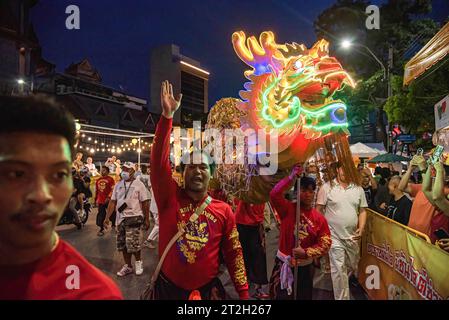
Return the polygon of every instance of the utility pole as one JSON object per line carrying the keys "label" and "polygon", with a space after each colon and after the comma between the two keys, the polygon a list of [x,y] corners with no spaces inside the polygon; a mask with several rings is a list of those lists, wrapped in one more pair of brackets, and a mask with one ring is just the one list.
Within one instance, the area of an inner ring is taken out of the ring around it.
{"label": "utility pole", "polygon": [[[387,99],[392,96],[391,77],[391,71],[393,67],[393,48],[390,43],[389,46],[388,56],[387,77]],[[389,149],[393,149],[391,145],[392,144],[390,132],[391,132],[391,124],[388,120],[387,140],[387,152],[391,152],[393,151]]]}

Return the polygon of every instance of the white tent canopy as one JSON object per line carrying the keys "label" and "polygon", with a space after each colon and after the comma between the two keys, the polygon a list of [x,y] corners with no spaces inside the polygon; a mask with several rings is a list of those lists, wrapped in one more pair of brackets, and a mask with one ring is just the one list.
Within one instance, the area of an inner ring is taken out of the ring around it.
{"label": "white tent canopy", "polygon": [[374,148],[372,148],[360,142],[350,146],[350,149],[353,156],[356,156],[362,158],[369,158],[374,157],[382,153],[378,150]]}

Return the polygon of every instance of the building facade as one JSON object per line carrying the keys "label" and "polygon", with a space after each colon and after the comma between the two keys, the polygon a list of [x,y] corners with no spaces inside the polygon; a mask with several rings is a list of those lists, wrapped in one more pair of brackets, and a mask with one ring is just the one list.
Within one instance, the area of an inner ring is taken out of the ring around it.
{"label": "building facade", "polygon": [[16,94],[25,94],[33,90],[34,80],[34,75],[54,71],[55,65],[42,58],[42,51],[39,42],[29,18],[29,13],[32,7],[36,5],[37,0],[0,0],[0,94],[7,95]]}
{"label": "building facade", "polygon": [[196,120],[200,120],[204,126],[207,118],[208,108],[208,88],[209,72],[201,67],[200,63],[185,56],[181,55],[179,47],[175,45],[166,45],[154,48],[151,53],[150,64],[150,95],[151,107],[150,111],[157,114],[161,114],[160,95],[160,88],[162,81],[166,80],[170,81],[173,85],[174,94],[182,93],[183,95],[180,111],[175,114],[173,121],[175,126],[188,127],[192,127],[192,122]]}

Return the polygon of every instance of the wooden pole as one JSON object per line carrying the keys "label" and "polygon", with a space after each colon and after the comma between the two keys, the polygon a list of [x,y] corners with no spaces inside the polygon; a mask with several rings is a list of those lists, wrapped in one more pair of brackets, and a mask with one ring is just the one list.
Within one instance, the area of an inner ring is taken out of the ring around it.
{"label": "wooden pole", "polygon": [[[295,232],[294,236],[295,238],[295,248],[300,245],[299,234],[300,213],[300,183],[301,179],[302,178],[298,177],[296,182],[297,186],[297,203],[296,207],[295,228]],[[294,271],[294,284],[293,282],[294,288],[294,300],[296,300],[298,295],[297,289],[298,277],[298,267],[295,262]],[[296,258],[295,261],[296,263]]]}

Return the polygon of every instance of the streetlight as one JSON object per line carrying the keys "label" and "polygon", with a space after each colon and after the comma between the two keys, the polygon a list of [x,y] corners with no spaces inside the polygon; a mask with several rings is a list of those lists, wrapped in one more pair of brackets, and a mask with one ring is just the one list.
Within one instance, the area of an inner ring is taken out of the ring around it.
{"label": "streetlight", "polygon": [[387,72],[386,68],[379,58],[372,52],[370,48],[362,44],[356,43],[354,43],[347,39],[346,39],[341,42],[341,47],[346,50],[350,48],[352,46],[356,46],[365,48],[371,55],[380,65],[382,68],[384,72],[384,80],[388,79],[387,78]]}
{"label": "streetlight", "polygon": [[17,82],[20,86],[21,85],[25,84],[25,81],[22,79],[18,79]]}

